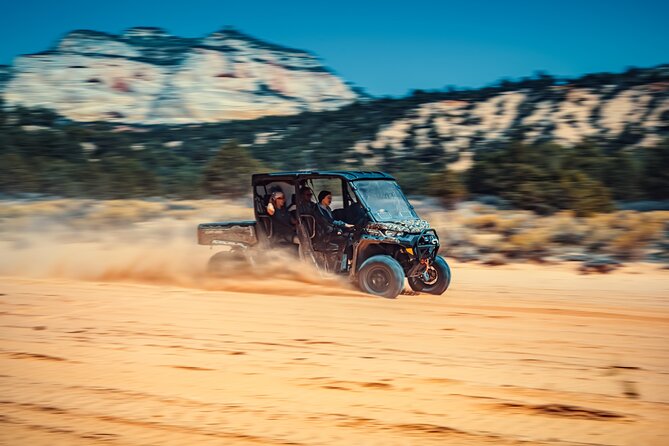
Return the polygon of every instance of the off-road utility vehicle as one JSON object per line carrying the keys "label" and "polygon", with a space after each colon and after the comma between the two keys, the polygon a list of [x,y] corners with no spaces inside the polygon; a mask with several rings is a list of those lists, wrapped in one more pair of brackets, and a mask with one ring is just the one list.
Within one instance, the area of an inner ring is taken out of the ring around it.
{"label": "off-road utility vehicle", "polygon": [[[255,221],[208,223],[198,225],[198,244],[226,247],[226,251],[215,254],[210,261],[210,266],[214,268],[232,254],[242,254],[251,261],[257,254],[276,247],[291,250],[303,260],[315,264],[319,269],[338,274],[348,275],[365,292],[393,299],[403,290],[405,277],[414,291],[439,295],[445,292],[450,283],[451,273],[448,264],[438,253],[440,245],[437,233],[428,223],[419,217],[392,176],[380,172],[334,171],[296,171],[252,175],[251,183],[253,196]],[[300,192],[306,188],[316,191],[325,185],[334,197],[332,214],[336,219],[354,226],[350,229],[343,229],[329,238],[328,243],[320,243],[318,227],[319,219],[312,214],[317,205]],[[269,197],[276,191],[282,191],[288,202],[287,207],[292,213],[295,232],[292,246],[277,243],[272,217],[268,212]]]}

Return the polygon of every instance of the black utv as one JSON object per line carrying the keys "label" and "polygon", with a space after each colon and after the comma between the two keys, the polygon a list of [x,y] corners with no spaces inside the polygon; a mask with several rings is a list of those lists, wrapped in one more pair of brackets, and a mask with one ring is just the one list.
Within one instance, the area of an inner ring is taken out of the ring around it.
{"label": "black utv", "polygon": [[[203,245],[226,246],[227,250],[214,255],[210,261],[210,266],[216,266],[231,253],[242,253],[252,262],[256,253],[272,248],[292,250],[302,260],[315,264],[319,269],[338,274],[347,274],[365,292],[393,299],[403,290],[405,277],[414,291],[440,295],[450,286],[451,274],[448,264],[438,253],[440,245],[437,233],[427,222],[419,217],[392,176],[381,172],[335,171],[300,171],[259,174],[252,175],[252,187],[255,221],[224,222],[200,224],[198,228],[198,242]],[[294,234],[287,239],[284,231],[279,235],[277,222],[268,210],[270,199],[277,191],[283,196]],[[329,220],[323,218],[324,207],[312,199],[323,191],[330,192],[333,200],[328,208]],[[336,225],[330,224],[334,218]]]}

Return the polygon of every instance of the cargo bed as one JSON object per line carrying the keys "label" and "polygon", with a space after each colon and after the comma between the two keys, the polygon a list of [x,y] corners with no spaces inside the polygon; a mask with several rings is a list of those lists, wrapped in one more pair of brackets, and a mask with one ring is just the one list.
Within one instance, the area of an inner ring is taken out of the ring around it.
{"label": "cargo bed", "polygon": [[198,235],[198,243],[201,245],[244,245],[248,246],[255,245],[258,241],[256,231],[256,221],[238,221],[236,222],[221,222],[205,223],[198,225],[197,233]]}

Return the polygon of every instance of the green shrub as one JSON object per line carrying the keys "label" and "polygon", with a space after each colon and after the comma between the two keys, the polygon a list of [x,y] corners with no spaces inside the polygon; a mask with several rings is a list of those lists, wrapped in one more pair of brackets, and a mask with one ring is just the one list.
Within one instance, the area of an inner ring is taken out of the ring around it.
{"label": "green shrub", "polygon": [[467,192],[465,186],[459,173],[445,169],[441,172],[432,174],[428,176],[425,194],[436,197],[446,206],[451,207],[455,202],[463,200],[467,196]]}
{"label": "green shrub", "polygon": [[252,173],[257,173],[263,169],[262,164],[251,156],[247,150],[239,145],[235,141],[231,141],[222,147],[218,153],[214,156],[204,169],[202,179],[202,185],[204,190],[212,195],[229,196],[244,196],[248,194],[250,185],[250,177]]}

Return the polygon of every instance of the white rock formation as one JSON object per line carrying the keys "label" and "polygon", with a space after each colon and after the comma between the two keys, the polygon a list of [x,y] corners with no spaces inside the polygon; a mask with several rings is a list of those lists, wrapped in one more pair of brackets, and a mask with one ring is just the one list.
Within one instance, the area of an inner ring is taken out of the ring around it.
{"label": "white rock formation", "polygon": [[91,31],[75,31],[68,34],[51,51],[18,57],[9,71],[9,81],[0,82],[0,92],[6,104],[12,106],[47,107],[75,121],[109,121],[140,124],[179,124],[255,118],[270,115],[288,115],[302,112],[335,109],[354,101],[358,96],[345,82],[328,70],[312,54],[266,43],[231,29],[221,30],[201,39],[189,39],[172,36],[157,28],[132,28],[120,36]]}
{"label": "white rock formation", "polygon": [[574,145],[588,138],[598,138],[609,142],[618,138],[628,129],[634,129],[639,138],[630,147],[647,147],[658,143],[669,128],[669,82],[655,82],[623,88],[595,90],[567,85],[549,87],[551,91],[538,92],[529,90],[505,92],[481,101],[448,100],[423,104],[406,113],[404,117],[391,122],[380,129],[372,140],[358,142],[351,148],[355,153],[362,154],[365,164],[371,167],[380,165],[386,147],[403,156],[411,150],[419,150],[424,147],[441,147],[445,155],[456,152],[467,160],[471,151],[489,144],[517,137],[519,130],[523,130],[521,139],[529,143],[548,141],[563,145]]}

